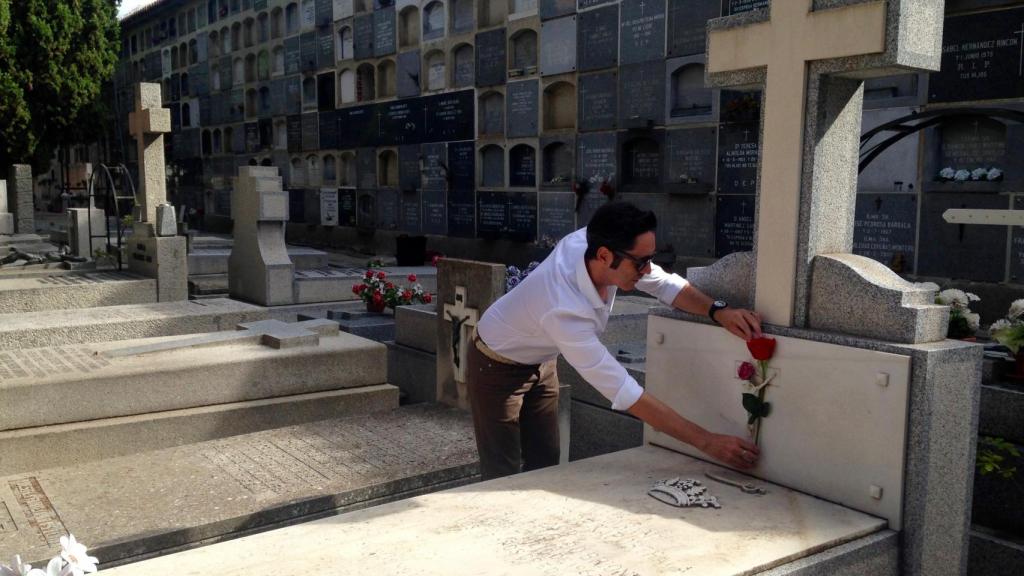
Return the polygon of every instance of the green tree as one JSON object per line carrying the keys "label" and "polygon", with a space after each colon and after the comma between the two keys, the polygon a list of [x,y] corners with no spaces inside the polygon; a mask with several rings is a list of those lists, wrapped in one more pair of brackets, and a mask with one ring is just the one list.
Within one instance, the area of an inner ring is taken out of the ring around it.
{"label": "green tree", "polygon": [[45,167],[56,148],[99,139],[104,118],[109,117],[109,109],[101,99],[102,88],[110,79],[117,63],[120,45],[120,29],[117,19],[118,0],[0,0],[0,168],[15,163],[31,163],[38,168]]}

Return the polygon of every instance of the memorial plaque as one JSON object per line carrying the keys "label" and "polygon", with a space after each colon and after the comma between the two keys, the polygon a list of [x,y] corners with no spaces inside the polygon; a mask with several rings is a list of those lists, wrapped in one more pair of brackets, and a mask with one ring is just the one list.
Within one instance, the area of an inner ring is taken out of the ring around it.
{"label": "memorial plaque", "polygon": [[582,134],[578,135],[578,162],[577,179],[588,183],[591,192],[597,192],[600,185],[606,181],[614,185],[617,177],[618,139],[618,134],[614,132],[604,132],[602,133]]}
{"label": "memorial plaque", "polygon": [[498,239],[506,229],[508,218],[508,204],[505,192],[480,191],[477,195],[477,235],[482,238],[489,239]]}
{"label": "memorial plaque", "polygon": [[874,259],[888,266],[897,273],[912,273],[915,250],[917,211],[917,196],[908,194],[857,194],[853,249],[853,253]]}
{"label": "memorial plaque", "polygon": [[943,29],[941,70],[930,75],[929,85],[929,102],[950,102],[968,100],[981,100],[1024,97],[1024,8],[1011,9],[945,18]]}
{"label": "memorial plaque", "polygon": [[717,18],[720,14],[720,0],[668,0],[669,11],[668,34],[668,56],[680,56],[704,53],[706,48],[706,27],[708,19]]}
{"label": "memorial plaque", "polygon": [[476,34],[476,85],[482,87],[496,85],[505,83],[507,71],[506,43],[506,28],[502,28]]}
{"label": "memorial plaque", "polygon": [[673,193],[709,193],[715,188],[715,178],[717,142],[716,128],[711,128],[702,128],[671,130],[667,132],[666,159],[667,163],[666,178],[666,191]]}
{"label": "memorial plaque", "polygon": [[300,72],[311,72],[317,70],[318,45],[316,32],[308,32],[300,35],[300,56],[301,60],[300,67]]}
{"label": "memorial plaque", "polygon": [[353,189],[340,189],[338,197],[338,219],[339,225],[354,227],[357,223],[356,217],[357,213],[356,204],[356,191]]}
{"label": "memorial plaque", "polygon": [[514,138],[536,136],[538,132],[539,100],[539,80],[533,79],[508,84],[506,97],[508,125],[507,134],[508,138]]}
{"label": "memorial plaque", "polygon": [[317,65],[318,69],[333,68],[336,62],[336,58],[334,40],[334,31],[332,27],[327,27],[317,30]]}
{"label": "memorial plaque", "polygon": [[580,11],[598,6],[615,2],[617,3],[617,0],[578,0],[578,8]]}
{"label": "memorial plaque", "polygon": [[[245,152],[245,131],[243,125],[236,125],[231,132],[231,140],[232,152],[235,154],[241,154]],[[236,175],[237,172],[232,165],[225,173],[226,176],[232,177]],[[228,163],[233,159],[231,158],[224,158],[224,162]]]}
{"label": "memorial plaque", "polygon": [[540,67],[542,75],[554,75],[576,71],[577,41],[577,16],[570,16],[543,22],[541,26],[540,43]]}
{"label": "memorial plaque", "polygon": [[[1009,281],[1013,283],[1020,283],[1024,282],[1024,227],[1012,226],[1011,239],[1010,272]],[[1024,210],[1024,197],[1018,196],[1013,199],[1013,210]]]}
{"label": "memorial plaque", "polygon": [[652,211],[658,216],[658,225],[656,237],[659,250],[671,252],[677,257],[700,257],[709,258],[714,256],[715,227],[714,222],[715,199],[709,196],[696,197],[674,196],[646,194],[622,194],[618,199],[633,203],[642,209]]}
{"label": "memorial plaque", "polygon": [[429,2],[424,5],[422,16],[422,41],[429,41],[443,38],[445,34],[446,20],[446,9],[444,3],[437,3]]}
{"label": "memorial plaque", "polygon": [[180,74],[173,74],[170,78],[170,89],[169,100],[172,102],[177,102],[181,99],[180,80]]}
{"label": "memorial plaque", "polygon": [[579,77],[578,108],[578,126],[580,131],[605,130],[612,130],[616,128],[618,108],[617,99],[618,81],[616,72],[607,72]]}
{"label": "memorial plaque", "polygon": [[420,167],[422,178],[422,188],[425,190],[445,190],[447,186],[448,170],[446,145],[443,143],[434,143],[432,144],[423,144],[420,148],[420,152],[422,156],[422,162]]}
{"label": "memorial plaque", "polygon": [[328,26],[333,22],[334,18],[333,0],[316,0],[315,5],[315,25],[318,27]]}
{"label": "memorial plaque", "polygon": [[370,146],[376,146],[378,129],[377,107],[371,104],[363,106],[338,109],[339,124],[338,137],[338,147],[343,149]]}
{"label": "memorial plaque", "polygon": [[302,119],[301,115],[292,115],[287,117],[287,144],[289,152],[298,152],[302,151]]}
{"label": "memorial plaque", "polygon": [[411,234],[420,234],[422,226],[422,208],[420,200],[420,191],[402,191],[400,195],[400,216],[398,226],[398,230]]}
{"label": "memorial plaque", "polygon": [[394,54],[396,50],[396,15],[395,6],[390,7],[373,12],[374,30],[374,37],[373,44],[374,56],[379,57],[387,55]]}
{"label": "memorial plaque", "polygon": [[399,189],[404,192],[409,192],[421,190],[421,167],[420,156],[421,154],[419,145],[405,145],[398,148],[399,164]]}
{"label": "memorial plaque", "polygon": [[508,196],[509,205],[508,216],[509,217],[507,235],[513,240],[521,242],[532,242],[536,240],[538,220],[537,207],[537,192],[510,192]]}
{"label": "memorial plaque", "polygon": [[542,20],[546,20],[556,18],[570,14],[576,13],[576,0],[539,0],[539,15]]}
{"label": "memorial plaque", "polygon": [[1004,280],[1008,227],[946,223],[942,218],[943,211],[952,208],[983,209],[1006,209],[1011,205],[1006,195],[990,194],[952,193],[935,192],[922,195],[917,274],[987,282],[1000,282]]}
{"label": "memorial plaque", "polygon": [[665,110],[665,71],[663,62],[650,62],[620,67],[619,80],[620,93],[629,97],[619,98],[619,128],[643,128],[664,124]]}
{"label": "memorial plaque", "polygon": [[330,188],[321,188],[319,197],[320,201],[320,226],[335,226],[339,224],[338,216],[339,211],[338,208],[339,204],[338,199],[338,190]]}
{"label": "memorial plaque", "polygon": [[233,71],[232,60],[230,56],[225,56],[219,59],[218,69],[219,69],[221,77],[221,90],[227,90],[231,89],[235,80],[240,84],[242,83],[242,79],[233,79]]}
{"label": "memorial plaque", "polygon": [[[302,69],[302,48],[301,37],[297,36],[284,39],[285,71],[286,75],[298,74]],[[241,84],[243,79],[239,78],[237,83]]]}
{"label": "memorial plaque", "polygon": [[447,225],[446,196],[446,192],[442,190],[423,190],[421,195],[422,199],[422,233],[426,234],[441,235],[446,235],[448,229]]}
{"label": "memorial plaque", "polygon": [[475,25],[474,9],[473,2],[465,0],[454,2],[450,2],[449,5],[452,12],[452,33],[456,35],[471,32]]}
{"label": "memorial plaque", "polygon": [[715,218],[715,257],[719,258],[735,252],[752,251],[755,219],[755,198],[747,195],[719,195],[717,199],[717,206]]}
{"label": "memorial plaque", "polygon": [[471,238],[475,236],[475,194],[472,190],[458,191],[452,191],[448,192],[447,205],[447,236]]}
{"label": "memorial plaque", "polygon": [[374,39],[375,35],[374,22],[374,14],[365,14],[357,15],[354,20],[354,44],[353,51],[355,59],[359,60],[373,58],[374,56]]}
{"label": "memorial plaque", "polygon": [[481,171],[480,186],[492,188],[505,186],[505,151],[504,147],[496,144],[488,144],[480,148],[481,162]]}
{"label": "memorial plaque", "polygon": [[375,188],[377,183],[377,160],[375,148],[360,148],[357,152],[357,187],[361,189],[366,189]]}
{"label": "memorial plaque", "polygon": [[397,145],[418,143],[424,140],[424,129],[423,108],[420,104],[419,99],[409,99],[382,103],[378,105],[379,122],[379,145]]}
{"label": "memorial plaque", "polygon": [[[274,116],[279,116],[287,114],[287,94],[286,79],[280,78],[271,81],[270,85],[271,99],[271,111]],[[219,107],[215,104],[215,108]]]}
{"label": "memorial plaque", "polygon": [[354,5],[353,0],[333,0],[333,11],[335,20],[339,20],[350,17],[354,14]]}
{"label": "memorial plaque", "polygon": [[624,65],[663,60],[665,55],[665,2],[648,2],[642,1],[622,2],[621,7],[621,48],[620,63]]}
{"label": "memorial plaque", "polygon": [[539,196],[538,225],[538,242],[545,246],[552,246],[565,235],[572,233],[576,229],[575,216],[575,210],[576,196],[570,192],[541,192]]}
{"label": "memorial plaque", "polygon": [[456,50],[454,54],[454,86],[460,88],[471,87],[475,86],[475,53],[473,47],[468,45],[464,45]]}
{"label": "memorial plaque", "polygon": [[730,194],[747,194],[752,195],[756,193],[759,150],[759,134],[757,127],[744,124],[721,124],[719,130],[717,188],[719,193]]}
{"label": "memorial plaque", "polygon": [[473,89],[421,98],[424,109],[425,132],[424,141],[432,142],[474,139],[475,115],[475,99]]}
{"label": "memorial plaque", "polygon": [[479,105],[480,107],[480,114],[479,129],[481,135],[503,135],[505,131],[505,108],[504,95],[496,92],[489,92],[481,97]]}
{"label": "memorial plaque", "polygon": [[392,189],[382,189],[377,191],[376,198],[377,217],[376,224],[377,228],[383,230],[397,230],[400,212],[399,197],[399,191]]}
{"label": "memorial plaque", "polygon": [[319,121],[318,114],[314,112],[301,115],[302,133],[302,147],[303,151],[314,151],[319,149],[319,138],[318,131]]}
{"label": "memorial plaque", "polygon": [[938,136],[939,142],[938,164],[930,163],[930,174],[925,175],[926,179],[936,178],[941,168],[950,167],[956,170],[964,169],[972,171],[978,168],[988,169],[994,167],[1004,171],[1013,170],[1007,157],[1007,126],[997,120],[985,118],[949,119],[934,132],[930,132],[928,136]]}
{"label": "memorial plaque", "polygon": [[537,168],[536,151],[532,146],[525,144],[519,144],[512,147],[509,153],[509,183],[510,187],[536,187],[537,175]]}
{"label": "memorial plaque", "polygon": [[191,67],[189,71],[191,83],[190,92],[192,95],[201,96],[209,95],[210,91],[209,64],[205,62]]}
{"label": "memorial plaque", "polygon": [[319,124],[318,128],[319,134],[319,149],[324,150],[338,149],[338,131],[337,133],[338,123],[336,111],[319,112]]}
{"label": "memorial plaque", "polygon": [[617,3],[609,6],[585,12],[581,12],[578,16],[577,64],[578,70],[582,72],[606,68],[615,66],[618,61],[619,27],[619,6]]}
{"label": "memorial plaque", "polygon": [[475,146],[473,140],[463,142],[448,142],[449,187],[453,190],[473,190],[475,186]]}
{"label": "memorial plaque", "polygon": [[732,15],[769,7],[769,0],[726,0],[724,15]]}
{"label": "memorial plaque", "polygon": [[376,191],[370,190],[356,190],[356,224],[359,228],[368,229],[375,229],[377,218],[376,199]]}
{"label": "memorial plaque", "polygon": [[664,139],[664,132],[659,130],[633,134],[628,133],[622,137],[621,149],[620,190],[624,192],[641,192],[648,193],[661,191],[663,181]]}
{"label": "memorial plaque", "polygon": [[406,98],[418,96],[420,93],[420,77],[421,73],[420,50],[414,50],[400,53],[397,58],[397,65],[396,94],[398,98]]}
{"label": "memorial plaque", "polygon": [[302,110],[302,91],[301,78],[297,76],[285,79],[286,109],[286,114],[299,114]]}
{"label": "memorial plaque", "polygon": [[547,188],[556,188],[569,189],[574,179],[575,167],[575,153],[576,147],[575,136],[544,137],[540,139],[540,160],[542,169],[540,177],[541,186]]}
{"label": "memorial plaque", "polygon": [[294,223],[306,223],[305,212],[305,202],[307,190],[299,188],[288,189],[289,203],[289,217],[288,221]]}

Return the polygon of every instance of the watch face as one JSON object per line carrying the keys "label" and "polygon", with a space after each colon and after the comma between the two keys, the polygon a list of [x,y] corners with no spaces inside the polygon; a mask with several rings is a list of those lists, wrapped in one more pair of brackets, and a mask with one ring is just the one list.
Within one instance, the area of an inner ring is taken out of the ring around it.
{"label": "watch face", "polygon": [[720,300],[716,300],[713,304],[714,307],[718,309],[727,307],[729,305],[725,302]]}

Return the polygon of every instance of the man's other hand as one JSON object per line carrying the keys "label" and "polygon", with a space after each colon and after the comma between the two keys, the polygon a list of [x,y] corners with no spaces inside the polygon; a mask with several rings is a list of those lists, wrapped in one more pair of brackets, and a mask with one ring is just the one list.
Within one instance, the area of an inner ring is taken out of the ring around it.
{"label": "man's other hand", "polygon": [[745,309],[734,308],[726,308],[720,310],[716,313],[715,318],[720,325],[739,338],[745,341],[748,341],[753,338],[761,337],[761,320],[760,316],[757,312]]}
{"label": "man's other hand", "polygon": [[759,448],[748,440],[733,436],[709,433],[703,446],[698,447],[707,455],[732,467],[740,469],[751,469],[757,464],[759,457]]}

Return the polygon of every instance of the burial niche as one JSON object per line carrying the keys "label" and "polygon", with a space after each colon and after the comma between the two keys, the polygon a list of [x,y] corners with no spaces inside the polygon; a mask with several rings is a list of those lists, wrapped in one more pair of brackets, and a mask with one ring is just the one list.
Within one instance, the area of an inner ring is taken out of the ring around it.
{"label": "burial niche", "polygon": [[335,156],[328,154],[323,157],[323,184],[335,184],[337,179],[337,170]]}
{"label": "burial niche", "polygon": [[270,32],[272,40],[282,37],[284,28],[284,11],[279,7],[275,7],[271,12],[271,21]]}
{"label": "burial niche", "polygon": [[255,21],[251,18],[247,18],[244,22],[244,45],[247,49],[253,47],[255,43]]}
{"label": "burial niche", "polygon": [[499,146],[495,144],[491,144],[484,146],[481,150],[481,164],[480,185],[483,187],[502,187],[504,184],[504,150]]}
{"label": "burial niche", "polygon": [[317,109],[321,111],[329,111],[335,109],[335,76],[333,72],[327,72],[317,76]]}
{"label": "burial niche", "polygon": [[423,41],[431,40],[443,38],[445,34],[445,15],[444,4],[436,0],[424,6],[423,15]]}
{"label": "burial niche", "polygon": [[398,156],[394,150],[383,150],[378,157],[378,186],[382,188],[397,188],[399,179]]}
{"label": "burial niche", "polygon": [[519,144],[511,148],[509,155],[509,183],[510,187],[536,187],[536,151],[532,146],[525,144]]}
{"label": "burial niche", "polygon": [[220,67],[214,66],[211,70],[211,86],[212,90],[216,92],[221,90],[221,76]]}
{"label": "burial niche", "polygon": [[690,63],[682,66],[673,72],[671,78],[671,109],[670,114],[673,118],[710,115],[712,111],[712,90],[704,86],[705,67],[699,63]]}
{"label": "burial niche", "polygon": [[305,186],[306,182],[305,167],[303,161],[300,157],[295,157],[291,159],[290,168],[290,186],[295,187]]}
{"label": "burial niche", "polygon": [[212,155],[212,149],[211,132],[208,130],[203,130],[201,136],[201,151],[203,156],[208,156]]}
{"label": "burial niche", "polygon": [[190,65],[194,65],[198,63],[198,47],[196,38],[189,41],[189,61]]}
{"label": "burial niche", "polygon": [[243,82],[245,78],[245,64],[243,59],[239,57],[234,59],[233,64],[233,76],[234,82],[239,84]]}
{"label": "burial niche", "polygon": [[353,33],[351,27],[346,26],[341,28],[338,32],[339,39],[337,49],[338,51],[337,60],[347,60],[353,58],[354,54]]}
{"label": "burial niche", "polygon": [[349,104],[357,101],[356,90],[356,74],[350,69],[344,69],[339,76],[339,88],[340,100],[342,104]]}
{"label": "burial niche", "polygon": [[322,176],[319,157],[315,154],[311,154],[306,157],[306,181],[308,186],[319,186],[322,182]]}
{"label": "burial niche", "polygon": [[303,108],[314,108],[317,106],[316,93],[316,80],[312,76],[308,76],[302,79],[302,104]]}
{"label": "burial niche", "polygon": [[223,144],[225,153],[233,153],[240,152],[243,150],[237,150],[234,144],[234,129],[230,126],[224,127],[223,136]]}
{"label": "burial niche", "polygon": [[180,77],[180,84],[181,96],[184,97],[189,95],[189,77],[188,73],[182,73]]}
{"label": "burial niche", "polygon": [[357,70],[356,95],[357,101],[362,102],[367,101],[371,101],[376,98],[375,93],[375,69],[373,65],[368,63],[362,63]]}
{"label": "burial niche", "polygon": [[315,25],[315,5],[314,0],[302,0],[301,19],[301,28],[306,29],[313,28]]}
{"label": "burial niche", "polygon": [[297,33],[299,30],[299,9],[297,4],[293,2],[287,5],[285,9],[285,33],[287,37]]}
{"label": "burial niche", "polygon": [[507,17],[507,0],[478,0],[478,16],[480,28],[485,28],[502,25],[505,21]]}
{"label": "burial niche", "polygon": [[438,49],[430,52],[424,57],[426,77],[427,81],[426,90],[441,90],[445,88],[446,69],[444,53]]}
{"label": "burial niche", "polygon": [[284,47],[279,45],[273,48],[273,76],[280,76],[284,74],[285,70],[285,66]]}
{"label": "burial niche", "polygon": [[220,29],[221,49],[224,54],[230,53],[233,49],[231,44],[230,31],[226,26]]}
{"label": "burial niche", "polygon": [[504,112],[505,106],[504,101],[504,97],[500,92],[492,91],[484,94],[480,97],[479,116],[480,136],[499,136],[504,134]]}
{"label": "burial niche", "polygon": [[543,150],[543,182],[547,185],[568,185],[573,180],[574,160],[572,150],[570,146],[564,142],[556,141],[546,145]]}
{"label": "burial niche", "polygon": [[253,88],[251,88],[246,91],[245,99],[246,115],[248,117],[255,117],[257,114],[257,97],[258,99],[257,91]]}
{"label": "burial niche", "polygon": [[212,135],[212,153],[217,154],[223,153],[222,146],[222,134],[220,129],[214,129]]}
{"label": "burial niche", "polygon": [[393,60],[387,59],[380,62],[377,68],[378,84],[378,88],[377,92],[379,97],[385,98],[394,96],[396,92],[396,65]]}
{"label": "burial niche", "polygon": [[241,38],[242,35],[241,30],[241,24],[237,22],[232,25],[231,30],[231,44],[233,50],[237,50],[242,47]]}
{"label": "burial niche", "polygon": [[257,59],[257,72],[258,78],[261,82],[270,78],[270,58],[268,53],[265,49],[259,52]]}
{"label": "burial niche", "polygon": [[354,187],[356,182],[356,160],[354,152],[349,151],[341,153],[339,159],[338,182],[338,187]]}
{"label": "burial niche", "polygon": [[259,87],[259,114],[262,116],[271,116],[271,100],[270,89],[266,86]]}
{"label": "burial niche", "polygon": [[475,82],[475,74],[474,47],[469,44],[461,44],[453,50],[452,77],[452,85],[457,88],[462,87],[472,87]]}
{"label": "burial niche", "polygon": [[472,31],[474,24],[474,17],[472,0],[450,0],[451,28],[453,34],[460,34],[466,32]]}
{"label": "burial niche", "polygon": [[257,80],[256,59],[256,55],[251,53],[246,56],[245,63],[245,72],[244,77],[246,83],[254,82]]}
{"label": "burial niche", "polygon": [[287,149],[287,121],[284,119],[275,119],[274,124],[274,149],[283,150]]}
{"label": "burial niche", "polygon": [[627,141],[623,146],[623,186],[640,186],[649,187],[656,186],[660,183],[661,175],[661,148],[658,142],[652,138],[641,136]]}
{"label": "burial niche", "polygon": [[510,16],[518,16],[536,13],[537,9],[537,0],[509,0],[510,6]]}
{"label": "burial niche", "polygon": [[568,82],[557,82],[544,89],[544,131],[574,129],[576,125],[577,113],[577,103],[575,86]]}
{"label": "burial niche", "polygon": [[524,29],[514,34],[509,41],[510,45],[509,53],[510,57],[509,72],[509,76],[519,76],[536,72],[537,68],[537,35],[535,31],[528,29]]}
{"label": "burial niche", "polygon": [[269,17],[267,12],[263,12],[258,15],[258,23],[257,27],[258,31],[258,43],[264,43],[269,40]]}
{"label": "burial niche", "polygon": [[419,11],[416,6],[408,6],[403,8],[399,15],[399,48],[412,48],[419,44],[419,36],[420,20]]}

